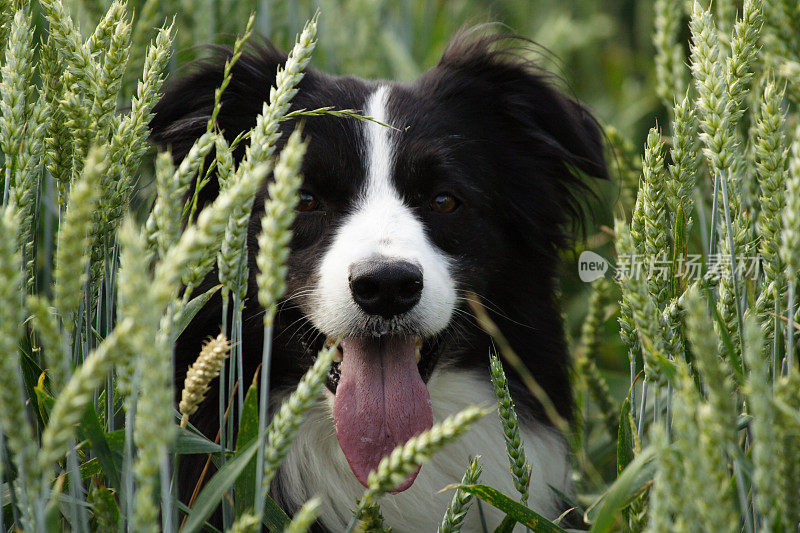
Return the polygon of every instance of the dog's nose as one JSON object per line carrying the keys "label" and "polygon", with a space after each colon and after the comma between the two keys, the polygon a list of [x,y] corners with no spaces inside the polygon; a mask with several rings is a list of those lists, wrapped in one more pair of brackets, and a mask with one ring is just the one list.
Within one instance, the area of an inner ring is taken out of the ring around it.
{"label": "dog's nose", "polygon": [[367,313],[371,315],[378,315],[387,318],[403,313],[411,309],[420,299],[423,286],[423,273],[419,267],[407,261],[366,260],[351,265],[349,273],[349,284],[354,301]]}

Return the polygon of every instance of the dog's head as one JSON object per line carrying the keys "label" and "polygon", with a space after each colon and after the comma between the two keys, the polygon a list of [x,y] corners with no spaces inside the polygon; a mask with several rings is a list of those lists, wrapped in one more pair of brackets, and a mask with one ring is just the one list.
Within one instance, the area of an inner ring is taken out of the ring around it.
{"label": "dog's head", "polygon": [[[546,381],[545,389],[568,389],[559,314],[553,299],[558,247],[564,243],[565,227],[579,208],[574,193],[580,186],[579,174],[606,178],[600,129],[585,108],[553,87],[547,75],[503,45],[506,38],[463,36],[450,44],[439,63],[412,83],[374,82],[348,77],[333,77],[311,70],[302,81],[292,108],[359,109],[375,121],[324,117],[309,118],[304,129],[310,141],[288,265],[288,293],[280,314],[274,374],[293,377],[309,365],[309,357],[327,339],[341,338],[341,362],[336,364],[327,386],[335,396],[334,411],[338,440],[357,478],[366,484],[368,473],[393,447],[432,425],[432,414],[426,383],[436,365],[447,359],[455,365],[470,365],[478,351],[483,365],[486,351],[475,349],[476,328],[466,314],[465,295],[470,291],[485,297],[501,323],[520,323],[540,336],[508,333],[514,343],[533,341],[544,354],[527,360]],[[153,138],[181,159],[205,128],[222,69],[215,63],[175,84],[156,107]],[[229,140],[253,126],[284,56],[269,47],[241,58],[223,98],[219,124]],[[250,227],[256,236],[260,217],[254,216]],[[215,193],[213,182],[204,192],[205,201]]]}

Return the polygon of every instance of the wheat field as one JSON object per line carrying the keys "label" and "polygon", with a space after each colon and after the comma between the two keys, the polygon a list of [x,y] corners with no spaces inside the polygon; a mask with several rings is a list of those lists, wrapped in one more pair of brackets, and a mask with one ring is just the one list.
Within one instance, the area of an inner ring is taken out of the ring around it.
{"label": "wheat field", "polygon": [[[450,2],[342,0],[313,2],[124,0],[0,0],[0,140],[3,192],[0,221],[0,531],[217,531],[207,520],[219,506],[225,531],[306,531],[315,520],[320,502],[312,498],[291,518],[269,496],[269,485],[324,384],[336,346],[325,349],[271,421],[264,414],[270,345],[266,341],[261,385],[241,383],[238,340],[248,269],[245,233],[257,189],[269,187],[257,258],[258,301],[264,308],[264,338],[269,340],[275,311],[285,291],[285,265],[306,143],[299,127],[276,152],[280,122],[299,114],[288,109],[308,63],[330,71],[410,79],[429,66],[459,25],[492,16],[545,45],[530,52],[549,62],[603,118],[615,182],[602,191],[609,204],[576,248],[601,254],[612,266],[589,286],[575,279],[575,252],[565,255],[564,299],[572,349],[579,418],[567,431],[574,458],[575,496],[562,495],[590,531],[797,531],[800,524],[800,373],[798,362],[800,240],[800,6],[792,0],[610,2],[521,2]],[[267,35],[290,51],[238,163],[224,137],[215,121],[228,76],[216,92],[217,107],[203,134],[180,165],[148,144],[148,124],[165,82],[184,63],[208,53],[195,45],[221,41],[234,47],[226,72],[257,34]],[[388,531],[380,512],[381,497],[485,415],[501,417],[516,494],[504,494],[481,483],[479,457],[450,486],[452,502],[442,513],[440,532],[457,532],[469,507],[496,506],[508,516],[486,531],[511,531],[518,522],[534,532],[565,531],[561,518],[549,521],[526,506],[530,476],[503,367],[515,363],[498,336],[499,354],[488,357],[498,408],[469,407],[399,447],[369,476],[369,486],[354,507],[350,530]],[[170,353],[176,337],[217,290],[232,317],[198,355],[182,390],[175,391]],[[231,416],[221,425],[219,441],[208,440],[188,422],[210,385],[223,387],[219,408],[238,410],[239,440]],[[205,453],[218,469],[190,503],[177,500],[174,475],[182,454]],[[220,196],[205,209],[196,209],[197,186],[214,173],[220,181]],[[369,120],[354,110],[324,109],[300,112]],[[214,266],[221,284],[205,294],[195,290]],[[351,20],[353,31],[342,31],[334,21]],[[478,307],[475,312],[490,334],[494,330]]]}

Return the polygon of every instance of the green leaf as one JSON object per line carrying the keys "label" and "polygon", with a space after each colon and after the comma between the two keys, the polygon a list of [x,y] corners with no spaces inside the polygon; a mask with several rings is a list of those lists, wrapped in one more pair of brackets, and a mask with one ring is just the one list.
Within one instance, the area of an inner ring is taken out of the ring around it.
{"label": "green leaf", "polygon": [[[618,428],[617,455],[617,476],[619,477],[625,469],[633,460],[635,456],[633,430],[630,411],[631,405],[629,395],[624,402],[620,414]],[[626,520],[628,520],[630,509],[627,505],[623,510],[623,514]]]}
{"label": "green leaf", "polygon": [[677,375],[677,365],[671,360],[664,356],[664,354],[654,346],[652,340],[643,335],[640,335],[642,342],[647,350],[651,355],[653,361],[658,368],[659,371],[669,383],[674,383]]}
{"label": "green leaf", "polygon": [[515,519],[509,515],[507,515],[503,520],[497,527],[494,531],[494,533],[512,533],[515,525],[517,523]]}
{"label": "green leaf", "polygon": [[[177,510],[182,513],[186,515],[191,514],[191,509],[184,503],[179,500],[175,500],[175,505]],[[221,531],[212,525],[205,521],[202,526],[206,531],[213,533],[222,533]]]}
{"label": "green leaf", "polygon": [[640,493],[648,487],[652,480],[655,471],[654,452],[652,448],[648,447],[641,452],[627,467],[620,475],[616,481],[587,511],[585,519],[592,524],[591,533],[599,532],[606,533],[612,530],[615,524],[618,512],[629,505]]}
{"label": "green leaf", "polygon": [[46,424],[49,420],[49,415],[55,403],[55,399],[45,390],[44,381],[44,374],[41,374],[37,384],[33,389],[37,400],[38,411],[42,419]]}
{"label": "green leaf", "polygon": [[100,463],[105,474],[106,483],[113,488],[119,488],[121,485],[116,462],[121,463],[121,455],[115,458],[106,439],[106,434],[96,412],[93,403],[89,402],[84,412],[84,415],[77,430],[80,439],[88,441],[94,455]]}
{"label": "green leaf", "polygon": [[218,444],[211,441],[204,436],[183,428],[179,428],[177,437],[173,443],[171,451],[178,454],[199,454],[218,453],[222,451],[222,447]]}
{"label": "green leaf", "polygon": [[[102,424],[91,401],[87,406],[80,424],[76,431],[79,439],[88,441],[94,456],[102,467],[102,471],[105,475],[105,482],[112,488],[120,488],[120,480],[118,472],[117,463],[121,462],[121,457],[115,457],[110,446]],[[44,374],[42,374],[37,384],[33,389],[36,397],[42,419],[47,420],[55,402],[54,398],[46,392],[44,385]]]}
{"label": "green leaf", "polygon": [[557,488],[553,486],[548,483],[549,489],[555,493],[562,501],[567,507],[572,509],[572,512],[578,513],[582,516],[585,511],[583,507],[578,503],[574,499],[574,498],[566,494]]}
{"label": "green leaf", "polygon": [[633,448],[634,444],[631,422],[630,408],[631,409],[630,397],[626,397],[620,413],[618,431],[617,454],[617,473],[618,477],[624,470],[634,459],[634,452]]}
{"label": "green leaf", "polygon": [[92,527],[94,531],[113,531],[117,529],[119,523],[120,513],[116,499],[113,492],[105,487],[94,485],[89,491],[87,497],[87,501],[93,506]]}
{"label": "green leaf", "polygon": [[[86,480],[96,476],[102,475],[103,469],[101,464],[97,458],[93,458],[80,464],[79,469],[82,480]],[[64,483],[68,483],[68,479],[67,481]]]}
{"label": "green leaf", "polygon": [[[47,390],[46,384],[49,380],[43,369],[26,353],[22,352],[19,356],[19,361],[22,372],[23,382],[26,398],[32,398],[36,395],[35,389],[40,386],[43,390]],[[40,427],[44,427],[46,420],[43,413],[38,409],[34,409],[37,421]],[[33,407],[39,408],[38,404]]]}
{"label": "green leaf", "polygon": [[199,311],[223,285],[216,285],[204,293],[197,296],[188,302],[175,322],[174,333],[176,339],[184,330]]}
{"label": "green leaf", "polygon": [[512,519],[527,527],[534,533],[567,533],[564,529],[494,488],[479,484],[472,485],[468,484],[451,484],[444,489],[459,489],[472,495],[504,512]]}
{"label": "green leaf", "polygon": [[291,521],[289,517],[271,497],[267,494],[264,509],[264,514],[262,522],[269,530],[278,532],[283,530]]}
{"label": "green leaf", "polygon": [[[237,455],[258,437],[258,409],[259,405],[257,372],[245,396],[237,438]],[[244,472],[236,481],[234,485],[235,501],[235,516],[241,516],[246,510],[254,508],[255,498],[256,460],[252,460],[247,466]]]}
{"label": "green leaf", "polygon": [[[170,452],[179,454],[203,454],[210,453],[215,454],[222,451],[222,447],[201,435],[184,428],[178,428],[178,434],[171,447]],[[125,433],[125,429],[121,429],[106,434],[107,441],[110,447],[113,451],[122,453],[124,449]]]}
{"label": "green leaf", "polygon": [[673,297],[678,297],[686,290],[687,284],[687,278],[685,274],[679,277],[674,274],[679,271],[678,267],[679,261],[687,259],[687,234],[686,236],[687,223],[684,210],[683,205],[679,205],[675,216],[674,239],[674,244],[672,266],[672,271]]}
{"label": "green leaf", "polygon": [[254,458],[258,449],[258,441],[254,441],[233,459],[225,464],[211,479],[202,490],[189,514],[185,526],[181,529],[182,533],[193,533],[200,530],[206,520],[216,509],[225,494],[245,469],[250,460]]}
{"label": "green leaf", "polygon": [[724,347],[732,366],[738,384],[743,386],[745,379],[743,365],[739,352],[734,345],[729,333],[727,325],[715,304],[709,287],[705,285],[704,289],[705,295],[712,313],[714,319],[717,324],[718,328]]}
{"label": "green leaf", "polygon": [[[66,529],[62,523],[59,501],[65,482],[67,476],[58,476],[52,486],[51,494],[47,502],[45,509],[45,529],[47,533],[60,533]],[[10,501],[10,496],[7,497],[5,494],[0,494],[0,501]]]}
{"label": "green leaf", "polygon": [[736,426],[737,431],[741,431],[748,428],[753,418],[751,415],[741,414],[737,417]]}
{"label": "green leaf", "polygon": [[119,429],[106,434],[106,438],[109,445],[112,450],[122,452],[124,448],[125,433],[125,429]]}

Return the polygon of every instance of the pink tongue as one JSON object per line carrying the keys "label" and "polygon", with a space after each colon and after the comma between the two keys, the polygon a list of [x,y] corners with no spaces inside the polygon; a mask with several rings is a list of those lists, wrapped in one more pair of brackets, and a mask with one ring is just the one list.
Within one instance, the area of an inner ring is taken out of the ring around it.
{"label": "pink tongue", "polygon": [[[415,345],[413,337],[395,337],[376,339],[345,338],[341,342],[343,357],[333,410],[337,438],[355,476],[366,487],[369,472],[376,469],[381,459],[390,453],[395,447],[432,426],[432,410],[428,391],[418,371],[415,355]],[[412,485],[418,473],[418,468],[395,491],[403,491]]]}

